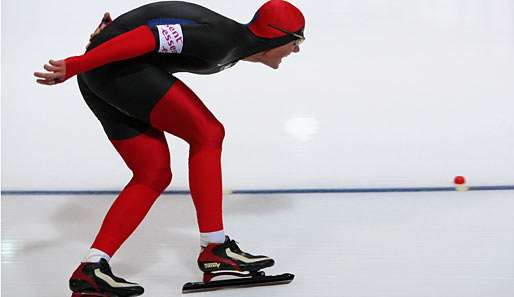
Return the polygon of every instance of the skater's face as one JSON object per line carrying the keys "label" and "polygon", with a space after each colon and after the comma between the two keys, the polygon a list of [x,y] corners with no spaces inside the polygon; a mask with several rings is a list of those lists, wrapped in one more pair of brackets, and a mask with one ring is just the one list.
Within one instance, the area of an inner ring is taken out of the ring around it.
{"label": "skater's face", "polygon": [[288,56],[292,53],[297,53],[300,51],[299,42],[297,41],[293,41],[289,43],[279,47],[274,48],[270,50],[256,54],[245,59],[244,60],[252,62],[259,62],[264,64],[274,69],[278,69],[282,59]]}
{"label": "skater's face", "polygon": [[292,53],[299,53],[300,49],[298,42],[292,40],[292,42],[276,48],[270,50],[263,53],[263,56],[261,62],[266,65],[274,69],[278,69],[282,59],[288,56]]}

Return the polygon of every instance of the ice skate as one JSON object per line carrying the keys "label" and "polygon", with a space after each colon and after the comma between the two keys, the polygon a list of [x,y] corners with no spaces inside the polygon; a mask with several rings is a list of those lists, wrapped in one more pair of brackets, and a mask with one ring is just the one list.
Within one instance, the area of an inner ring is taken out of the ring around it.
{"label": "ice skate", "polygon": [[122,297],[137,296],[143,294],[144,290],[141,286],[135,283],[128,282],[121,278],[114,276],[108,263],[105,259],[101,259],[101,261],[97,263],[81,263],[72,275],[69,281],[69,287],[73,292],[72,297]]}
{"label": "ice skate", "polygon": [[[232,240],[227,236],[224,243],[220,244],[210,244],[206,247],[202,249],[198,259],[198,266],[204,273],[203,278],[203,282],[186,283],[183,288],[183,293],[213,290],[218,289],[232,287],[243,287],[282,284],[291,282],[295,276],[289,273],[273,276],[266,276],[262,269],[269,267],[274,265],[274,260],[268,257],[260,255],[256,256],[243,251],[239,248],[236,241]],[[212,280],[213,278],[227,275],[237,277],[232,279],[220,280]]]}

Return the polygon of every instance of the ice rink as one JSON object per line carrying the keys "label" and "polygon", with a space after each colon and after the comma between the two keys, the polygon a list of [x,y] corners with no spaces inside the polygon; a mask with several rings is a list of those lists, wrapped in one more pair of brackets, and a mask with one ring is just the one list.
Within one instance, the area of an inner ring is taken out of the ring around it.
{"label": "ice rink", "polygon": [[[269,270],[270,274],[288,272],[296,274],[295,280],[289,285],[197,293],[196,296],[266,296],[439,297],[511,297],[514,293],[514,191],[464,192],[337,194],[230,195],[225,197],[225,225],[227,232],[237,240],[243,249],[272,256],[277,264]],[[67,279],[85,255],[114,196],[2,196],[2,296],[32,296],[45,297],[68,296]],[[145,296],[180,296],[183,283],[202,277],[196,265],[199,242],[192,202],[186,195],[165,195],[158,200],[144,222],[111,261],[114,273],[141,284],[146,289]]]}
{"label": "ice rink", "polygon": [[[455,176],[465,176],[469,187],[507,185],[511,190],[457,192],[453,191],[385,193],[227,194],[224,198],[224,220],[226,233],[238,241],[245,252],[268,255],[277,261],[268,274],[295,273],[296,279],[289,285],[208,292],[189,296],[266,297],[514,297],[514,0],[293,0],[306,17],[305,40],[299,52],[286,57],[278,70],[245,61],[210,77],[181,72],[176,75],[196,93],[226,129],[222,159],[224,188],[244,190],[441,187],[451,189]],[[99,123],[81,96],[74,78],[52,87],[37,84],[32,74],[41,70],[46,61],[82,54],[90,36],[106,10],[115,18],[151,0],[99,1],[48,1],[3,0],[1,4],[1,170],[2,187],[1,208],[1,295],[5,297],[69,297],[68,278],[84,258],[116,194],[76,194],[80,191],[119,191],[130,178],[130,171],[112,146]],[[141,284],[146,290],[143,297],[169,297],[181,295],[182,284],[202,279],[196,261],[200,248],[195,211],[189,195],[162,195],[141,225],[111,260],[114,274]],[[264,0],[190,0],[246,25]],[[168,134],[173,176],[169,191],[189,190],[188,161],[190,148],[185,141]],[[43,195],[32,195],[33,191],[48,191]]]}

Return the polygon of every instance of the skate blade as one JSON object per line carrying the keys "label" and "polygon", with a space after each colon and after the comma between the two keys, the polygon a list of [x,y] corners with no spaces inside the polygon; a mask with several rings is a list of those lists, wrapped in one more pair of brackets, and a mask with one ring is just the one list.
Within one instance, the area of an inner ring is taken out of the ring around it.
{"label": "skate blade", "polygon": [[274,285],[287,284],[293,281],[294,275],[289,273],[285,273],[285,274],[269,276],[258,276],[235,279],[225,280],[219,280],[206,282],[189,282],[185,284],[182,289],[182,293],[190,293],[199,292],[210,291],[229,288],[237,288],[248,287],[265,286]]}
{"label": "skate blade", "polygon": [[72,294],[71,293],[71,297],[117,297],[114,295],[108,295],[104,293],[100,293],[86,292],[76,292]]}
{"label": "skate blade", "polygon": [[106,293],[88,292],[76,292],[72,293],[71,297],[117,297],[117,295]]}

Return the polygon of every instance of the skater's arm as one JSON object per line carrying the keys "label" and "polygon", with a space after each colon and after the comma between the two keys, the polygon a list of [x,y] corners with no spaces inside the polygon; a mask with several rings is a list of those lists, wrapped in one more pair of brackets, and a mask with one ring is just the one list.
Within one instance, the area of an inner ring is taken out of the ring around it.
{"label": "skater's arm", "polygon": [[223,36],[206,24],[177,24],[143,25],[106,41],[82,55],[70,57],[66,59],[51,62],[43,67],[49,72],[37,72],[33,74],[39,78],[37,82],[41,84],[50,85],[61,83],[73,76],[96,68],[106,64],[133,58],[155,51],[164,54],[184,54],[209,60],[218,58],[226,54],[224,47],[230,44],[224,41]]}
{"label": "skater's arm", "polygon": [[72,76],[104,65],[110,63],[137,57],[153,51],[156,45],[154,35],[148,26],[142,25],[132,30],[117,36],[105,42],[93,49],[80,56],[76,56],[65,59],[66,67],[66,71],[65,80]]}
{"label": "skater's arm", "polygon": [[64,80],[65,80],[72,76],[104,65],[110,63],[128,59],[143,55],[152,51],[155,49],[155,39],[153,34],[149,27],[145,25],[142,25],[132,30],[117,36],[101,44],[97,47],[80,56],[76,56],[65,59],[66,67],[66,74]]}
{"label": "skater's arm", "polygon": [[[49,85],[60,83],[77,74],[88,71],[106,64],[118,61],[125,60],[146,54],[153,51],[156,46],[156,41],[154,35],[148,26],[142,25],[132,30],[117,36],[103,43],[97,47],[89,51],[82,55],[70,57],[64,60],[55,61],[53,62],[59,62],[59,65],[45,65],[44,69],[50,72],[45,73],[37,72],[33,74],[41,79],[36,80],[39,83]],[[64,65],[60,62],[64,61]]]}
{"label": "skater's arm", "polygon": [[[68,58],[64,60],[66,68],[63,81],[77,74],[88,71],[106,64],[129,59],[143,55],[154,51],[163,54],[178,54],[183,53],[183,47],[185,47],[185,54],[206,58],[216,53],[211,48],[219,48],[219,34],[214,34],[209,25],[204,25],[187,23],[185,24],[175,24],[157,25],[153,24],[142,25],[132,30],[117,36],[103,43],[82,55]],[[188,42],[184,44],[186,38]]]}

